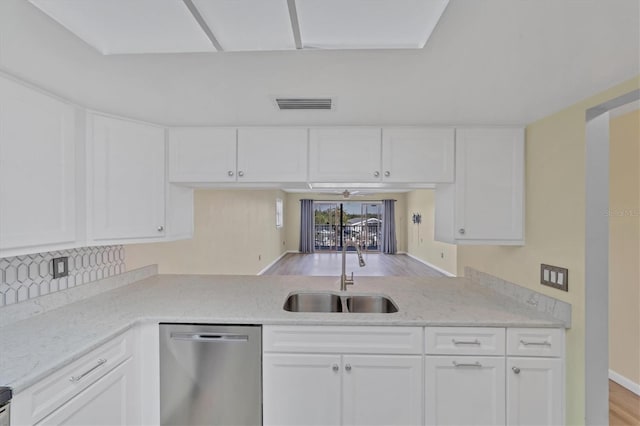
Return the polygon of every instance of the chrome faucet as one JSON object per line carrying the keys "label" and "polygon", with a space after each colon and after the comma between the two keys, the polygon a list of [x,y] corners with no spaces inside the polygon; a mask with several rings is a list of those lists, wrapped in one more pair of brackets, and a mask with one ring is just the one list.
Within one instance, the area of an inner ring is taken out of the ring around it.
{"label": "chrome faucet", "polygon": [[364,267],[366,264],[362,256],[362,254],[358,244],[357,244],[351,240],[343,243],[342,252],[342,271],[340,283],[340,291],[346,291],[348,285],[354,285],[353,271],[351,274],[351,278],[347,278],[346,271],[346,252],[347,246],[351,245],[356,248],[359,264],[360,267]]}

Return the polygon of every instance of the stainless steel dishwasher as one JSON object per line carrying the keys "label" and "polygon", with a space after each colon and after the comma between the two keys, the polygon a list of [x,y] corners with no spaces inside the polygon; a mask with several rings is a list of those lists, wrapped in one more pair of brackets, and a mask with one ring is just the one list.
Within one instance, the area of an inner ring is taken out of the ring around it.
{"label": "stainless steel dishwasher", "polygon": [[231,326],[176,324],[160,324],[160,408],[162,425],[260,425],[262,421],[261,335],[261,326]]}

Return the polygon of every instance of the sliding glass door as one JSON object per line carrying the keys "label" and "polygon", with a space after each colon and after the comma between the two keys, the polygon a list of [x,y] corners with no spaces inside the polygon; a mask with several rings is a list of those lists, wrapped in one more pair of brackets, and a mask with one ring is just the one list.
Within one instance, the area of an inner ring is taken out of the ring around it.
{"label": "sliding glass door", "polygon": [[[359,202],[353,201],[338,202],[326,201],[314,201],[315,245],[315,251],[340,251],[345,242],[352,241],[359,245],[362,250],[373,251],[380,251],[382,231],[382,203],[374,201]],[[355,250],[352,246],[347,250]]]}

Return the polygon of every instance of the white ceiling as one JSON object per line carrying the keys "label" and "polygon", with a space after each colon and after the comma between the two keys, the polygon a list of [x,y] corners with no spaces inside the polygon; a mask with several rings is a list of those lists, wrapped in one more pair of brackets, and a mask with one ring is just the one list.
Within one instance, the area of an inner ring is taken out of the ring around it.
{"label": "white ceiling", "polygon": [[[527,124],[621,82],[640,75],[640,0],[451,0],[425,48],[412,50],[321,50],[109,56],[100,55],[30,4],[21,0],[0,0],[0,68],[91,107],[156,122],[170,124],[252,125],[391,124]],[[335,111],[277,111],[273,101],[274,96],[295,97],[332,96],[336,103]]]}
{"label": "white ceiling", "polygon": [[368,48],[422,48],[425,44],[447,6],[448,0],[182,0],[28,0],[33,4],[103,54],[182,53],[186,52],[294,50],[300,48],[345,49]]}
{"label": "white ceiling", "polygon": [[157,53],[176,52],[210,52],[216,50],[181,0],[109,0],[105,1],[87,0],[31,0],[34,4],[79,37],[104,54],[115,54],[135,52]]}

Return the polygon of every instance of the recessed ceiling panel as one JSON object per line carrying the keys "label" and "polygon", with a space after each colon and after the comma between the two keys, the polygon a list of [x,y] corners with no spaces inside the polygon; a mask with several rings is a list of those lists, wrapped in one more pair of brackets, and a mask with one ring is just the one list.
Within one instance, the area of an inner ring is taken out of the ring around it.
{"label": "recessed ceiling panel", "polygon": [[193,2],[220,44],[225,51],[251,51],[296,49],[289,12],[286,0],[193,0]]}
{"label": "recessed ceiling panel", "polygon": [[296,0],[296,4],[303,48],[349,49],[372,48],[423,48],[448,4],[448,0]]}
{"label": "recessed ceiling panel", "polygon": [[30,0],[33,4],[80,38],[104,54],[159,53],[182,52],[197,52],[216,51],[212,44],[184,3],[180,0]]}

